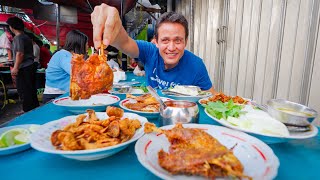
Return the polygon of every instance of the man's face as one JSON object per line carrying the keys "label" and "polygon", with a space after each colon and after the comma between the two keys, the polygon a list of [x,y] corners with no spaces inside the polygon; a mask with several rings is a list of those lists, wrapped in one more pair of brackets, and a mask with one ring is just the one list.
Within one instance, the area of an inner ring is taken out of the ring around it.
{"label": "man's face", "polygon": [[168,69],[175,67],[179,62],[184,53],[184,50],[187,44],[186,33],[184,28],[182,24],[176,23],[162,23],[158,29],[158,38],[156,41],[156,45],[159,49],[160,54],[161,56],[164,60],[165,68]]}

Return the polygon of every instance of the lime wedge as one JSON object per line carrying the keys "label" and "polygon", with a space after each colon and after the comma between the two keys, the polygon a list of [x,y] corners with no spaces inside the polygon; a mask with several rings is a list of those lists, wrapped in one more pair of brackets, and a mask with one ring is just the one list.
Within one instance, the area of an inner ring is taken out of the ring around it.
{"label": "lime wedge", "polygon": [[2,142],[1,140],[0,142],[0,148],[3,148],[7,146],[3,143]]}
{"label": "lime wedge", "polygon": [[14,139],[14,137],[18,135],[19,134],[30,134],[30,133],[27,129],[19,128],[13,128],[15,129],[11,129],[1,134],[0,139],[0,140],[4,146],[4,147],[8,147],[11,146],[15,144]]}
{"label": "lime wedge", "polygon": [[19,144],[24,144],[29,142],[29,139],[30,135],[28,134],[24,134],[23,133],[16,135],[14,138],[14,143],[18,145]]}

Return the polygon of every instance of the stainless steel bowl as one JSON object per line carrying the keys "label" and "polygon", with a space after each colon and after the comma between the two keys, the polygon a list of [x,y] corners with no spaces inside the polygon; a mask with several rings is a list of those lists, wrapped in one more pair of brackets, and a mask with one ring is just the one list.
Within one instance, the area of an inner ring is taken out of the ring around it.
{"label": "stainless steel bowl", "polygon": [[318,114],[315,110],[308,107],[304,105],[296,103],[282,99],[272,99],[267,102],[268,109],[268,113],[273,117],[278,120],[287,125],[298,126],[309,126],[312,121],[316,118]]}
{"label": "stainless steel bowl", "polygon": [[161,126],[174,124],[179,123],[198,123],[199,121],[199,110],[198,106],[195,102],[185,101],[175,100],[171,100],[173,101],[168,101],[164,102],[167,106],[164,110],[160,110],[160,114],[159,118],[160,124]]}
{"label": "stainless steel bowl", "polygon": [[116,92],[121,93],[128,93],[132,90],[132,86],[126,85],[115,85],[117,86],[113,86],[113,90]]}

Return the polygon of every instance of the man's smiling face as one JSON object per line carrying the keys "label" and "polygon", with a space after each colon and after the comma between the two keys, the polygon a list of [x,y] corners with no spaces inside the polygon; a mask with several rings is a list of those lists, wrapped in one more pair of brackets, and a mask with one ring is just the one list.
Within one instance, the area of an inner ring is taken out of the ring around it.
{"label": "man's smiling face", "polygon": [[159,52],[161,56],[164,60],[165,68],[168,69],[175,67],[179,62],[184,53],[184,50],[187,44],[186,32],[182,24],[176,23],[164,22],[166,23],[162,23],[158,29],[158,38],[156,41],[156,45],[159,49]]}

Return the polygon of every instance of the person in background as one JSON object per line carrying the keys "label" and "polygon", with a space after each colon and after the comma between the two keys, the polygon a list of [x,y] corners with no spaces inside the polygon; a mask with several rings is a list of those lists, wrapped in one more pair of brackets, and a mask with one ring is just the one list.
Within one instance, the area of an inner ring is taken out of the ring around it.
{"label": "person in background", "polygon": [[117,62],[117,58],[118,54],[114,52],[110,51],[112,52],[108,52],[108,58],[107,63],[113,71],[119,70],[119,68],[120,68],[118,63]]}
{"label": "person in background", "polygon": [[14,66],[11,71],[11,75],[17,76],[17,86],[18,92],[22,100],[22,111],[17,113],[21,113],[29,111],[39,106],[39,103],[37,97],[37,91],[35,85],[35,69],[33,63],[34,63],[33,50],[32,40],[24,33],[24,23],[20,18],[16,17],[11,17],[6,21],[9,26],[10,30],[15,34],[12,44],[12,50],[13,54]]}
{"label": "person in background", "polygon": [[130,61],[129,68],[134,70],[138,64],[135,60],[134,58],[130,58]]}
{"label": "person in background", "polygon": [[66,34],[66,41],[64,47],[60,50],[55,53],[50,60],[46,72],[46,79],[45,88],[43,96],[43,102],[45,103],[65,93],[69,92],[70,86],[70,75],[71,67],[72,53],[81,54],[87,57],[88,43],[88,38],[85,34],[78,30],[72,30]]}
{"label": "person in background", "polygon": [[138,62],[136,68],[135,66],[133,73],[135,74],[133,75],[140,76],[145,76],[144,65],[140,62]]}
{"label": "person in background", "polygon": [[44,44],[43,46],[48,49],[49,52],[52,57],[52,52],[50,50],[50,45],[48,44]]}
{"label": "person in background", "polygon": [[131,57],[136,58],[144,64],[147,80],[147,84],[155,88],[165,89],[179,85],[192,85],[200,87],[203,90],[209,91],[213,94],[217,93],[214,89],[205,65],[202,59],[191,52],[185,49],[188,41],[188,23],[184,16],[175,12],[167,12],[161,15],[157,20],[155,28],[155,44],[144,41],[135,40],[130,37],[122,25],[118,10],[103,3],[99,6],[95,6],[93,13],[91,15],[91,19],[93,26],[93,37],[95,48],[99,48],[101,44],[114,46],[117,49]]}
{"label": "person in background", "polygon": [[33,45],[33,49],[34,61],[34,65],[37,70],[40,66],[40,48],[38,44],[35,42],[37,41],[35,37],[34,38],[34,34],[32,40]]}
{"label": "person in background", "polygon": [[47,66],[52,56],[50,50],[49,51],[50,47],[49,45],[49,50],[46,46],[49,44],[45,44],[41,46],[40,49],[40,62],[41,68],[43,68],[47,69]]}

